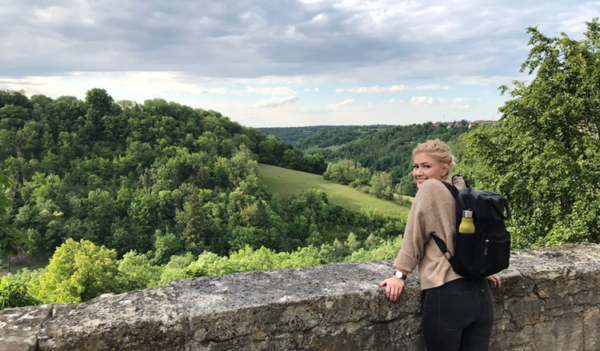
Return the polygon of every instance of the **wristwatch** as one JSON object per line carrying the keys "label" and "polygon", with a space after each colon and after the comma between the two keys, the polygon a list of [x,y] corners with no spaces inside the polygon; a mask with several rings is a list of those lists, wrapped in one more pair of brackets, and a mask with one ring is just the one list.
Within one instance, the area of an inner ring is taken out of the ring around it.
{"label": "wristwatch", "polygon": [[407,276],[407,275],[404,274],[400,271],[396,271],[395,270],[394,275],[396,278],[406,280]]}

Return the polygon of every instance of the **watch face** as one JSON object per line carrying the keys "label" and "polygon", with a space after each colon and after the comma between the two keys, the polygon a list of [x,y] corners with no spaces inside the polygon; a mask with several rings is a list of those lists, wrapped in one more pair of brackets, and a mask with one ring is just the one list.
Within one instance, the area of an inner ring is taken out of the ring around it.
{"label": "watch face", "polygon": [[403,273],[399,271],[396,271],[395,274],[396,277],[400,279],[403,279]]}

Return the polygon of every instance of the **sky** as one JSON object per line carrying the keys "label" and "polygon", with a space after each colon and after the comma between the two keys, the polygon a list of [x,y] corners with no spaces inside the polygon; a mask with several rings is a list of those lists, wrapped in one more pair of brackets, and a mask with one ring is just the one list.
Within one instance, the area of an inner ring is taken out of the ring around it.
{"label": "sky", "polygon": [[499,95],[498,87],[517,79],[526,81],[532,78],[518,71],[529,53],[527,27],[536,25],[545,35],[554,36],[564,32],[574,38],[582,38],[586,29],[585,22],[600,16],[600,1],[534,1],[530,0],[478,1],[454,0],[435,1],[365,0],[102,0],[0,0],[0,89],[23,90],[27,95],[42,94],[52,97],[70,95],[83,99],[87,90],[102,87],[116,100],[144,101],[148,99],[161,98],[198,108],[215,110],[245,126],[264,127],[389,124],[393,125],[456,120],[499,119],[498,109],[508,97]]}

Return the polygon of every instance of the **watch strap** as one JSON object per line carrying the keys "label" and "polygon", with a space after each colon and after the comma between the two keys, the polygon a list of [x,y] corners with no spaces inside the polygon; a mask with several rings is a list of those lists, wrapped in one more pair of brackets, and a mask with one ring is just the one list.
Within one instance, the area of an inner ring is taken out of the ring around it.
{"label": "watch strap", "polygon": [[407,277],[408,276],[399,271],[394,271],[394,276],[397,278],[401,279],[406,280]]}

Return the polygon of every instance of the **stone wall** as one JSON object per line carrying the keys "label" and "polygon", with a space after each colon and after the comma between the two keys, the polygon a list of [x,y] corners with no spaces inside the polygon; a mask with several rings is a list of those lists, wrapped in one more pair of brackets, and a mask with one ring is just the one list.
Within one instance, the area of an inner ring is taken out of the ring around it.
{"label": "stone wall", "polygon": [[[392,273],[391,261],[366,263],[350,263],[295,269],[236,274],[176,281],[166,286],[116,295],[104,295],[81,305],[57,304],[0,311],[0,344],[3,351],[30,350],[424,350],[420,320],[420,291],[416,277],[410,276],[404,293],[396,304],[388,302],[377,284]],[[600,350],[600,245],[570,245],[559,248],[545,248],[514,252],[510,270],[502,272],[503,288],[494,292],[496,319],[492,341],[492,350],[552,350],[587,351]]]}

